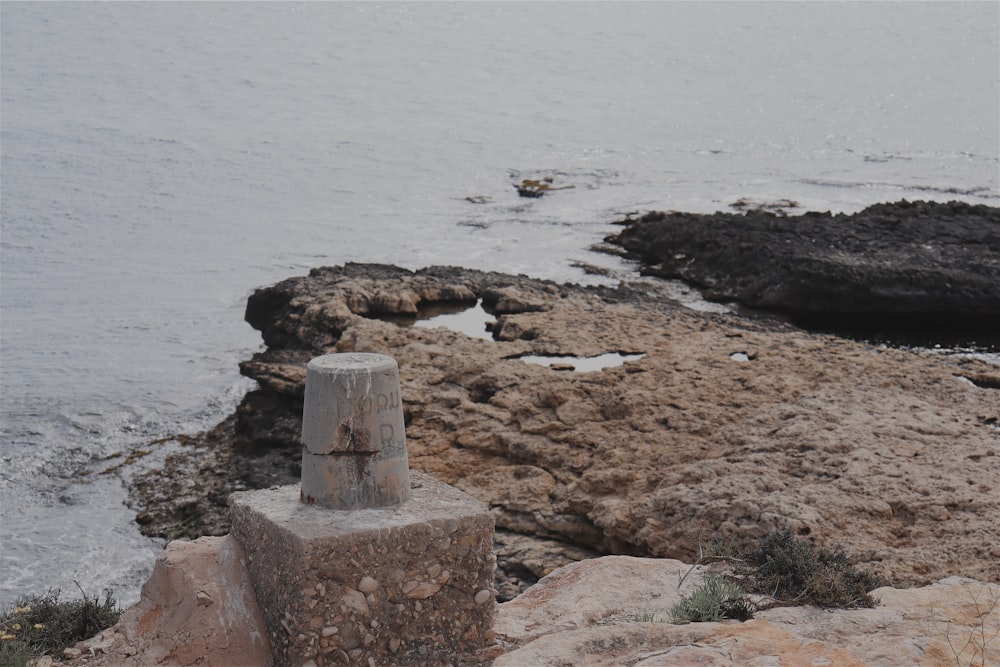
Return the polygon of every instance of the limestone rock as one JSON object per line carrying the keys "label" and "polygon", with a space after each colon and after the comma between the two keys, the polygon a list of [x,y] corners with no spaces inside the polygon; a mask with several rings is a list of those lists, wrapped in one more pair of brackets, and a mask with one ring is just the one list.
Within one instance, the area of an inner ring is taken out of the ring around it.
{"label": "limestone rock", "polygon": [[144,584],[140,601],[123,613],[117,625],[78,645],[85,655],[76,664],[92,667],[147,667],[153,665],[220,667],[239,665],[243,667],[270,667],[272,660],[264,624],[254,596],[252,584],[243,563],[244,556],[238,543],[231,536],[202,538],[192,542],[176,541],[169,543],[157,560],[151,578]]}
{"label": "limestone rock", "polygon": [[499,529],[494,532],[494,550],[497,555],[498,570],[495,584],[497,589],[497,600],[501,602],[510,600],[522,593],[544,576],[565,565],[598,556],[597,552],[561,541]]}
{"label": "limestone rock", "polygon": [[[488,503],[498,528],[600,552],[692,560],[700,547],[719,537],[742,547],[783,526],[823,548],[842,545],[864,568],[899,585],[924,585],[953,574],[1000,582],[1000,449],[1000,369],[984,361],[914,349],[894,349],[809,333],[785,324],[688,310],[667,299],[657,280],[611,289],[561,285],[519,277],[440,267],[413,272],[374,264],[321,269],[258,291],[248,306],[248,319],[262,330],[269,347],[242,368],[261,384],[240,406],[226,434],[167,463],[146,488],[183,487],[196,481],[203,499],[184,493],[184,505],[165,506],[144,528],[165,531],[182,524],[225,530],[225,496],[236,489],[297,482],[302,399],[290,368],[328,352],[379,352],[398,360],[410,464]],[[366,316],[365,299],[392,289],[430,297],[478,298],[516,310],[497,314],[493,341]],[[524,362],[524,354],[597,356],[610,351],[646,355],[623,365],[592,372],[568,372]],[[498,563],[511,563],[498,547]]]}
{"label": "limestone rock", "polygon": [[670,608],[684,595],[689,595],[703,580],[704,567],[693,567],[678,560],[642,558],[623,556],[606,556],[573,563],[557,569],[513,600],[501,605],[495,628],[499,639],[518,645],[524,645],[542,636],[599,625],[607,619],[630,620],[643,615],[661,620],[668,617]]}
{"label": "limestone rock", "polygon": [[874,609],[824,610],[809,606],[772,608],[748,622],[669,624],[669,608],[701,581],[702,571],[696,567],[678,587],[681,576],[692,568],[678,561],[608,557],[573,564],[551,574],[518,598],[499,607],[497,634],[511,649],[495,661],[495,667],[547,667],[640,665],[646,667],[701,665],[828,665],[865,667],[934,666],[996,664],[1000,659],[1000,585],[953,577],[919,589],[881,588],[871,592],[881,603]]}

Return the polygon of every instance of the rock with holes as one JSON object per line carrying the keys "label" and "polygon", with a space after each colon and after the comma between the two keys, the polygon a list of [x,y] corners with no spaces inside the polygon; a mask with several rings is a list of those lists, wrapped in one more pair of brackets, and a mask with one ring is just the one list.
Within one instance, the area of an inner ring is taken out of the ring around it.
{"label": "rock with holes", "polygon": [[[296,483],[302,408],[301,372],[311,357],[332,352],[376,352],[398,359],[409,462],[488,504],[498,528],[602,553],[620,553],[691,560],[715,538],[743,547],[782,526],[822,547],[841,545],[866,568],[898,584],[923,585],[956,574],[984,581],[1000,581],[1000,427],[1000,370],[988,361],[915,349],[893,349],[804,331],[781,323],[682,308],[657,281],[611,288],[583,287],[461,269],[408,270],[372,265],[323,268],[257,291],[248,306],[248,319],[261,330],[268,346],[241,367],[260,384],[242,403],[233,419],[205,438],[206,447],[183,449],[146,482],[149,489],[186,488],[180,503],[146,507],[149,531],[172,529],[183,520],[192,529],[226,529],[224,500],[232,489]],[[372,317],[371,298],[394,289],[418,295],[417,307],[482,303],[496,338],[487,339],[444,328],[413,326],[413,318]],[[550,569],[518,547],[508,557],[498,544],[498,559],[518,587]],[[532,356],[597,358],[612,352],[619,364],[593,370],[564,370],[575,363],[545,366],[527,362]]]}

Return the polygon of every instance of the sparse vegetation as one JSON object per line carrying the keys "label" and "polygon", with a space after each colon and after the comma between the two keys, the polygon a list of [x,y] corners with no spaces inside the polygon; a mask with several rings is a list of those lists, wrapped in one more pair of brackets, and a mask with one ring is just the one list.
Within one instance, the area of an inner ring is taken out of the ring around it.
{"label": "sparse vegetation", "polygon": [[[873,607],[876,602],[868,592],[885,584],[876,576],[857,570],[840,547],[830,550],[812,546],[804,540],[793,536],[787,528],[769,534],[753,547],[738,549],[726,544],[714,543],[705,550],[695,565],[713,563],[722,567],[722,572],[707,574],[701,586],[671,609],[672,623],[715,621],[726,619],[749,620],[757,610],[776,606],[810,604],[826,608]],[[770,602],[761,601],[761,596]]]}
{"label": "sparse vegetation", "polygon": [[681,599],[671,610],[672,623],[705,622],[715,622],[727,619],[747,620],[753,617],[756,608],[754,604],[746,595],[743,589],[738,583],[720,575],[707,574],[701,585],[692,594]]}
{"label": "sparse vegetation", "polygon": [[768,535],[755,547],[739,553],[734,572],[742,578],[747,591],[769,596],[780,604],[812,604],[827,608],[839,608],[874,607],[875,601],[867,591],[886,585],[880,578],[856,569],[840,547],[830,550],[814,547],[803,539],[794,537],[788,529],[781,529]]}
{"label": "sparse vegetation", "polygon": [[638,612],[633,616],[633,621],[637,623],[656,623],[663,621],[652,612]]}
{"label": "sparse vegetation", "polygon": [[60,591],[52,590],[43,595],[21,597],[15,602],[14,607],[0,612],[0,664],[4,667],[27,667],[34,657],[61,653],[63,649],[92,636],[117,622],[122,610],[110,592],[106,590],[103,603],[96,597],[90,598],[81,590],[82,598],[65,602],[59,601]]}

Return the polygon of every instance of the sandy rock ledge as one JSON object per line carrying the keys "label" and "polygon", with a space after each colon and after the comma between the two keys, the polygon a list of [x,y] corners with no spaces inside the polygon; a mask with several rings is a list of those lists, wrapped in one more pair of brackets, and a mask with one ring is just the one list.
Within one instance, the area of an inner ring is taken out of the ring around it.
{"label": "sandy rock ledge", "polygon": [[700,583],[704,571],[696,568],[678,585],[691,566],[678,561],[609,556],[569,565],[548,576],[515,600],[501,605],[497,628],[499,636],[514,646],[511,651],[495,660],[496,667],[545,666],[549,667],[598,666],[667,667],[693,665],[734,666],[743,665],[835,665],[839,667],[878,667],[980,665],[1000,665],[1000,586],[954,576],[923,588],[904,590],[886,587],[871,592],[881,603],[875,608],[831,611],[808,606],[776,608],[761,612],[749,622],[669,624],[669,608]]}
{"label": "sandy rock ledge", "polygon": [[[1000,586],[955,576],[918,589],[879,588],[871,593],[880,601],[874,609],[824,610],[809,606],[772,608],[748,622],[670,624],[670,608],[700,585],[707,569],[674,560],[608,556],[575,563],[554,571],[514,600],[499,606],[495,628],[497,645],[483,651],[478,667],[524,667],[628,666],[657,667],[768,665],[836,665],[840,667],[874,667],[992,665],[1000,661]],[[268,667],[272,664],[250,586],[232,550],[234,541],[227,537],[172,543],[158,560],[157,569],[143,590],[142,601],[126,612],[117,626],[67,651],[69,667],[176,665]],[[215,561],[223,567],[205,567]]]}

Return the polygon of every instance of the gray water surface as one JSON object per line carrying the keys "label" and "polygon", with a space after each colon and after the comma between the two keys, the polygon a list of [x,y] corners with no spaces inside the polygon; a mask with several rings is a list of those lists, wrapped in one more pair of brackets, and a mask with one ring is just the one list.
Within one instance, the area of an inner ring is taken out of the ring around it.
{"label": "gray water surface", "polygon": [[[953,199],[999,205],[1000,7],[997,3],[39,3],[3,2],[0,6],[0,215],[2,222],[0,277],[0,603],[57,585],[70,593],[75,579],[92,594],[109,585],[125,601],[134,600],[161,544],[138,535],[125,501],[123,477],[153,465],[171,446],[102,476],[124,454],[153,439],[209,427],[230,411],[250,384],[238,376],[237,363],[260,346],[260,336],[241,320],[251,289],[324,265],[371,260],[410,267],[449,264],[582,283],[608,280],[575,268],[576,260],[622,270],[619,259],[589,252],[626,212],[651,209],[724,210],[737,199],[794,199],[805,209],[854,212],[871,203],[907,199]],[[511,183],[546,176],[573,187],[539,199],[518,199]]]}

